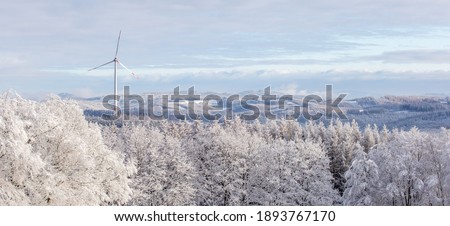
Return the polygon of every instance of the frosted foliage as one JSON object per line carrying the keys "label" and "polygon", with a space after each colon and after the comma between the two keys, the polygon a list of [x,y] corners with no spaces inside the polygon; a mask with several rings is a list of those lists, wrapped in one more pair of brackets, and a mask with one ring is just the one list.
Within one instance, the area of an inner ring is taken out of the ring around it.
{"label": "frosted foliage", "polygon": [[190,141],[189,149],[199,173],[197,183],[197,204],[202,205],[331,205],[338,196],[332,185],[332,178],[329,168],[329,161],[321,146],[312,142],[302,141],[298,125],[280,124],[285,129],[281,130],[275,129],[277,125],[270,125],[271,136],[267,137],[262,134],[263,130],[250,128],[238,120],[237,121],[227,122],[222,126],[217,124],[205,128]]}
{"label": "frosted foliage", "polygon": [[211,127],[201,131],[190,141],[187,147],[192,156],[198,171],[197,196],[197,202],[201,205],[248,205],[249,169],[254,164],[252,158],[253,154],[258,148],[262,140],[251,136],[238,121],[236,124],[230,125],[226,128],[222,128],[216,124]]}
{"label": "frosted foliage", "polygon": [[153,128],[148,127],[141,125],[126,128],[128,131],[125,140],[126,144],[129,149],[132,160],[136,164],[137,173],[133,178],[133,182],[134,194],[130,204],[137,205],[187,205],[194,204],[194,199],[195,189],[193,186],[193,179],[195,175],[194,169],[191,165],[181,148],[181,144],[179,140],[172,137],[166,136]]}
{"label": "frosted foliage", "polygon": [[345,190],[343,194],[343,205],[372,205],[376,203],[377,182],[379,178],[378,171],[378,167],[374,161],[368,159],[367,154],[362,151],[363,150],[359,150],[355,153],[355,157],[349,170],[345,174],[346,183],[345,184]]}
{"label": "frosted foliage", "polygon": [[5,205],[88,205],[123,204],[127,202],[131,193],[127,170],[120,157],[105,146],[99,127],[85,121],[82,111],[75,103],[62,101],[57,98],[53,98],[44,102],[33,102],[16,97],[0,99],[0,152],[0,204]]}
{"label": "frosted foliage", "polygon": [[337,193],[332,186],[332,177],[328,167],[329,161],[322,149],[318,145],[308,142],[295,143],[278,140],[266,147],[258,156],[258,164],[253,171],[254,175],[252,194],[253,203],[260,205],[331,205],[337,197]]}
{"label": "frosted foliage", "polygon": [[448,130],[443,130],[432,134],[421,132],[418,129],[414,128],[409,131],[394,131],[389,142],[380,145],[370,153],[370,158],[374,160],[379,167],[380,183],[381,194],[378,198],[380,205],[449,205],[449,188],[450,171],[449,166],[450,146],[449,142],[450,138]]}
{"label": "frosted foliage", "polygon": [[308,122],[303,125],[295,121],[284,120],[261,122],[245,122],[238,119],[204,123],[200,121],[188,122],[141,120],[106,122],[99,124],[90,123],[85,120],[82,110],[73,102],[54,98],[41,102],[36,102],[25,100],[16,95],[6,95],[0,98],[0,201],[0,205],[221,205],[225,206],[244,205],[450,205],[450,132],[447,128],[439,131],[420,131],[416,128],[405,131],[370,125],[359,126],[356,122],[342,122],[338,120],[327,122]]}

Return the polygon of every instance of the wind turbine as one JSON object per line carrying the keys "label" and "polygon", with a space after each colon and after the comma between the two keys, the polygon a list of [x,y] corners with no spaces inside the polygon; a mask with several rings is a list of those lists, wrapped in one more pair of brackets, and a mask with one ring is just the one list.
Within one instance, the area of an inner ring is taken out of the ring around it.
{"label": "wind turbine", "polygon": [[114,63],[114,111],[117,116],[117,105],[118,101],[117,90],[117,64],[118,64],[128,71],[129,72],[130,72],[133,77],[137,78],[135,74],[119,61],[117,57],[119,48],[120,37],[121,35],[121,30],[120,30],[117,42],[116,50],[114,59],[108,62],[96,67],[90,69],[87,71],[91,71],[107,65],[111,63]]}

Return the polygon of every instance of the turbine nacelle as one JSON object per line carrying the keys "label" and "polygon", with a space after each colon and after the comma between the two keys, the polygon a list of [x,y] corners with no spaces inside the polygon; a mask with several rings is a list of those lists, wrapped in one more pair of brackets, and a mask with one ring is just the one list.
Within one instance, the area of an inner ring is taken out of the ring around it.
{"label": "turbine nacelle", "polygon": [[119,47],[121,34],[121,30],[119,33],[119,34],[116,47],[115,55],[114,59],[108,62],[93,68],[92,68],[87,71],[91,71],[107,65],[114,62],[119,64],[125,69],[132,75],[136,78],[137,78],[134,72],[133,72],[120,62],[117,56],[118,54]]}

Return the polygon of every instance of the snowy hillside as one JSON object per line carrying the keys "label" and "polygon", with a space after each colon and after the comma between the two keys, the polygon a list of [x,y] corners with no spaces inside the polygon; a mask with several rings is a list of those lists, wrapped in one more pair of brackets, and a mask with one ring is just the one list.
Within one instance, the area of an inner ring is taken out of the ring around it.
{"label": "snowy hillside", "polygon": [[198,121],[189,122],[140,120],[125,121],[118,126],[114,123],[102,124],[86,121],[82,110],[76,102],[54,98],[39,103],[18,97],[4,96],[0,100],[0,178],[0,205],[244,205],[450,205],[450,130],[443,128],[438,131],[422,131],[414,127],[409,130],[399,130],[336,120],[326,125],[321,122],[310,122],[302,124],[292,120],[271,120],[263,124],[258,121],[245,122],[238,119],[209,123]]}

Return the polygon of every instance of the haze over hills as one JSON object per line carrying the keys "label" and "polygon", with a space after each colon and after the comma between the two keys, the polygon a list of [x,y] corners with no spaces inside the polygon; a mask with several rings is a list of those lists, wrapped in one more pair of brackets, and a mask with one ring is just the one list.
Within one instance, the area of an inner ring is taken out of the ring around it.
{"label": "haze over hills", "polygon": [[[435,95],[431,96],[399,96],[367,97],[356,98],[350,99],[346,98],[338,105],[348,118],[343,121],[350,121],[355,120],[358,124],[363,125],[369,124],[376,125],[380,128],[385,125],[389,128],[409,129],[415,126],[426,130],[443,128],[450,128],[450,102],[448,96],[440,95]],[[102,97],[81,98],[67,93],[62,93],[57,95],[62,99],[71,99],[76,101],[84,111],[87,118],[96,121],[107,110],[102,105]],[[153,111],[157,114],[161,114],[161,99],[163,95],[169,95],[169,100],[168,104],[169,114],[173,114],[175,102],[170,99],[170,93],[148,93],[141,95],[145,102],[144,113],[141,109],[141,114],[147,114],[147,95],[153,95],[154,99],[154,106]],[[292,112],[294,106],[301,106],[304,96],[300,95],[295,95],[292,101],[288,101],[285,108],[279,108],[278,104],[272,104],[271,112],[282,118],[288,112]],[[240,98],[251,93],[259,96],[258,101],[249,102],[250,104],[258,107],[262,113],[264,109],[264,101],[261,100],[261,96],[265,92],[261,91],[247,91],[239,93]],[[244,108],[240,105],[238,100],[233,103],[233,114],[253,114],[251,110]],[[313,112],[323,112],[325,108],[324,102],[319,103],[311,102],[309,109]],[[130,107],[130,113],[135,116],[139,115],[139,108],[137,102],[131,100]],[[214,94],[220,96],[226,103],[226,98],[232,94],[209,92],[207,93],[198,93],[202,98],[208,95]],[[199,114],[202,111],[203,103],[200,99],[194,102],[194,111]],[[182,114],[186,113],[189,108],[188,101],[178,101]],[[213,112],[225,114],[226,109],[215,109]],[[308,121],[303,117],[299,117],[297,121],[302,122]],[[277,92],[272,92],[279,97],[284,94]],[[214,106],[215,102],[210,102],[209,106]],[[265,121],[265,117],[260,117],[260,121]],[[120,103],[123,109],[123,100]],[[335,99],[337,95],[333,95],[333,100]],[[326,122],[330,120],[320,119]]]}

